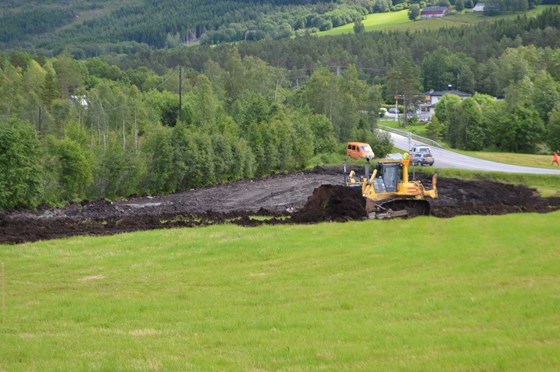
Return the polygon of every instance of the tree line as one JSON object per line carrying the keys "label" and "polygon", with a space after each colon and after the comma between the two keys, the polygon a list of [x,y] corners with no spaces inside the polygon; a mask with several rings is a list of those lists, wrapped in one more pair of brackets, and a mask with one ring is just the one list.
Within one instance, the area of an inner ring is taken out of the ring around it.
{"label": "tree line", "polygon": [[[306,0],[285,0],[259,1],[255,0],[217,1],[211,2],[199,0],[165,0],[136,2],[129,0],[117,3],[112,1],[100,2],[89,0],[59,2],[37,2],[24,6],[16,2],[7,5],[0,12],[0,50],[21,47],[57,54],[69,47],[76,57],[84,58],[113,53],[134,52],[143,47],[158,48],[171,48],[195,42],[211,45],[241,41],[271,40],[288,39],[294,36],[304,36],[354,22],[359,26],[362,19],[367,14],[407,9],[414,10],[415,18],[423,7],[442,5],[449,6],[458,11],[475,6],[478,0],[348,0],[328,1]],[[528,10],[542,2],[558,4],[560,0],[487,0],[485,14],[491,15]]]}
{"label": "tree line", "polygon": [[329,1],[307,0],[279,0],[263,1],[255,0],[217,1],[211,2],[199,0],[182,1],[176,0],[148,0],[140,2],[129,1],[119,2],[109,1],[101,3],[88,0],[80,0],[56,4],[55,2],[37,2],[25,7],[18,3],[8,4],[0,13],[0,49],[6,49],[24,45],[28,48],[59,52],[71,46],[75,55],[86,57],[109,53],[123,48],[134,49],[139,44],[157,48],[173,47],[195,41],[208,44],[216,44],[230,41],[290,38],[298,30],[306,29],[310,32],[328,29],[351,22],[369,13],[394,9],[391,0],[363,0],[358,2],[351,0]]}
{"label": "tree line", "polygon": [[[495,111],[500,120],[485,119],[481,125],[477,119],[469,136],[465,136],[466,125],[440,117],[439,128],[432,133],[435,137],[444,138],[457,148],[531,152],[558,149],[555,106],[560,78],[558,71],[560,40],[560,11],[551,9],[536,17],[521,16],[513,20],[502,20],[477,26],[418,33],[384,32],[323,38],[304,37],[289,41],[282,40],[253,43],[242,43],[238,47],[241,54],[255,56],[277,66],[287,69],[291,85],[297,85],[307,80],[318,66],[329,66],[332,71],[339,71],[350,65],[356,66],[360,78],[371,84],[380,84],[383,101],[393,103],[392,96],[403,95],[405,82],[408,97],[421,96],[429,90],[459,90],[472,94],[476,92],[498,98],[492,110],[482,109],[484,115]],[[170,53],[143,54],[142,63],[150,63],[156,68],[174,60],[202,69],[208,58],[223,59],[226,48],[204,48],[175,50]],[[114,62],[131,67],[138,63],[137,56],[130,55]],[[508,131],[517,127],[517,134],[530,129],[531,134],[526,141]],[[524,113],[514,111],[521,103],[525,109]],[[502,122],[501,128],[489,124]],[[456,125],[460,126],[457,132],[452,128]],[[507,138],[493,141],[507,134]],[[484,130],[473,130],[482,126]],[[465,104],[473,104],[472,99]]]}
{"label": "tree line", "polygon": [[[350,69],[338,77],[327,69],[319,69],[308,84],[294,90],[286,86],[286,72],[253,57],[241,57],[235,48],[231,48],[225,61],[210,61],[202,73],[184,67],[180,74],[178,68],[169,69],[160,75],[144,67],[124,71],[99,59],[75,60],[68,51],[54,58],[40,58],[20,51],[0,56],[0,208],[33,207],[42,203],[59,204],[78,200],[176,192],[218,183],[303,169],[312,162],[327,161],[337,150],[338,142],[353,138],[371,142],[382,156],[391,149],[389,137],[374,133],[375,116],[368,115],[380,105],[380,89],[359,79],[356,69]],[[177,95],[181,82],[182,96]]]}
{"label": "tree line", "polygon": [[[460,27],[441,30],[418,32],[370,32],[357,35],[342,35],[334,37],[301,37],[290,40],[267,40],[249,43],[239,43],[237,47],[241,56],[255,56],[271,65],[287,70],[287,78],[292,85],[297,85],[308,78],[320,66],[329,67],[332,71],[343,70],[350,65],[355,66],[361,79],[382,86],[383,99],[387,101],[400,92],[388,91],[387,76],[391,69],[404,70],[411,65],[419,68],[420,91],[443,90],[449,87],[469,93],[479,92],[502,98],[509,81],[504,79],[497,61],[507,49],[533,45],[538,48],[557,50],[560,46],[560,12],[553,8],[536,17],[521,16],[511,20],[501,20],[472,27]],[[146,66],[157,72],[178,64],[189,66],[198,71],[203,71],[209,60],[219,61],[226,59],[230,46],[222,45],[216,47],[180,48],[154,51],[147,49],[124,55],[105,57],[109,61],[126,70]]]}

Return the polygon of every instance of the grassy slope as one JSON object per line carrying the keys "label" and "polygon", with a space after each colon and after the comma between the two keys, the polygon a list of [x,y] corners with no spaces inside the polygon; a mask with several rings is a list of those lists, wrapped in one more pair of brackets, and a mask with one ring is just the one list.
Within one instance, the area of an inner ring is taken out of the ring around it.
{"label": "grassy slope", "polygon": [[560,168],[556,165],[552,165],[553,155],[536,155],[532,154],[510,153],[483,152],[469,151],[459,151],[467,155],[489,160],[508,164],[512,164],[531,167],[535,167],[553,169],[558,169],[560,175]]}
{"label": "grassy slope", "polygon": [[[384,30],[406,24],[411,22],[408,17],[406,9],[405,11],[382,13],[376,13],[367,15],[363,22],[364,27],[366,31],[375,31]],[[316,33],[320,36],[329,36],[349,33],[353,33],[354,22],[343,26],[337,27],[330,30]]]}
{"label": "grassy slope", "polygon": [[[494,21],[499,19],[517,17],[517,14],[494,17],[488,17],[470,12],[465,12],[448,16],[443,18],[437,18],[422,20],[410,21],[408,18],[408,10],[405,10],[397,12],[368,14],[363,22],[366,31],[404,31],[431,30],[446,27],[453,27],[465,25],[473,25],[485,21]],[[329,36],[342,34],[353,33],[353,23],[322,32],[318,32],[317,35],[322,36]],[[529,16],[533,16],[541,13],[550,6],[541,6],[525,13]]]}
{"label": "grassy slope", "polygon": [[317,369],[380,370],[393,369],[556,370],[560,369],[560,289],[559,212],[543,215],[531,214],[447,219],[421,218],[410,220],[374,221],[319,225],[246,228],[232,226],[152,231],[108,237],[67,239],[14,246],[0,246],[0,259],[6,267],[8,322],[0,327],[0,357],[2,370],[166,369],[225,370],[254,369]]}

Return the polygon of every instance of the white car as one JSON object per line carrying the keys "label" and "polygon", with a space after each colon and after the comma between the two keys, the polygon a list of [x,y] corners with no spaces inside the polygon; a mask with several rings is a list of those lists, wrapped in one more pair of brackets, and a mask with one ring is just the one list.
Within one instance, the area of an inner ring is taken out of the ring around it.
{"label": "white car", "polygon": [[414,146],[416,147],[412,147],[410,150],[411,153],[424,153],[431,154],[431,148],[427,146]]}

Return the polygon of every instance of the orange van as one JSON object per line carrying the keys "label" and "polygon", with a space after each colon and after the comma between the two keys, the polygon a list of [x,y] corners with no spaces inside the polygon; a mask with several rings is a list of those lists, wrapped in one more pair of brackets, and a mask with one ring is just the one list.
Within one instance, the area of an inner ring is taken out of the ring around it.
{"label": "orange van", "polygon": [[347,155],[355,159],[363,158],[368,160],[374,158],[374,153],[371,148],[369,144],[365,143],[357,142],[348,142],[346,151]]}

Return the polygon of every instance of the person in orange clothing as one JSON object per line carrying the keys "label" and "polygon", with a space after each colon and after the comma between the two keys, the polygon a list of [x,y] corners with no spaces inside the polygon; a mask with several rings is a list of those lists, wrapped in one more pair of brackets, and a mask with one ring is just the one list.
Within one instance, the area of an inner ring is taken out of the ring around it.
{"label": "person in orange clothing", "polygon": [[557,152],[554,152],[552,164],[550,165],[553,165],[555,163],[560,166],[559,160],[559,156]]}

